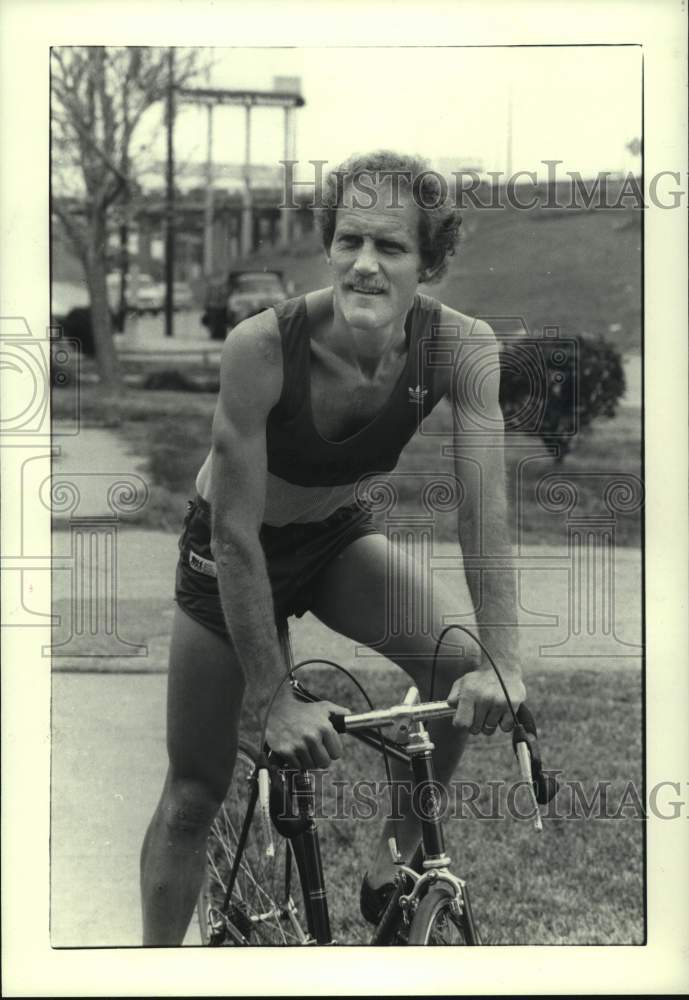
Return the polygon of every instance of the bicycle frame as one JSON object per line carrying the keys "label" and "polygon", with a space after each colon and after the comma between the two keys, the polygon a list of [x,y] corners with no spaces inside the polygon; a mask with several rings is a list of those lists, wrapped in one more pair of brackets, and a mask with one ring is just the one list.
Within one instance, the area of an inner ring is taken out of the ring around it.
{"label": "bicycle frame", "polygon": [[[466,883],[450,871],[450,859],[446,854],[441,816],[442,786],[436,779],[433,763],[433,746],[423,722],[453,716],[455,711],[445,700],[417,705],[418,691],[412,687],[403,703],[390,708],[345,716],[331,714],[330,721],[337,732],[346,732],[381,753],[408,766],[412,774],[412,806],[421,823],[421,843],[409,865],[403,864],[393,839],[390,846],[397,868],[394,888],[370,944],[390,944],[399,925],[400,910],[410,919],[417,903],[433,883],[447,883],[450,890],[450,908],[460,920],[465,944],[482,944],[474,922]],[[222,921],[234,939],[243,935],[229,925],[228,911],[247,833],[260,797],[262,819],[270,842],[272,824],[289,844],[285,873],[285,906],[278,912],[291,920],[301,944],[333,944],[315,813],[315,794],[311,772],[277,767],[286,781],[289,774],[298,807],[296,818],[286,789],[279,790],[288,813],[275,813],[265,754],[261,765],[256,767],[251,794],[222,907],[215,910],[220,920],[216,943],[223,943]],[[543,770],[534,718],[523,703],[514,714],[513,744],[522,778],[532,797],[536,830],[543,830],[538,805],[548,803],[558,792],[558,781]],[[296,860],[304,901],[309,936],[304,935],[295,917],[296,910],[290,896],[291,858]],[[298,697],[311,702],[320,701],[296,680],[288,631],[283,627],[278,632],[292,686]],[[389,726],[399,735],[399,743],[380,731]],[[328,660],[303,660],[299,667],[315,662],[337,666]],[[249,944],[246,938],[236,943]]]}
{"label": "bicycle frame", "polygon": [[[412,774],[412,806],[420,821],[422,838],[421,845],[410,866],[397,862],[399,872],[398,885],[370,944],[385,944],[396,924],[399,910],[411,912],[418,897],[432,883],[441,880],[451,885],[465,922],[469,943],[479,943],[464,882],[449,870],[450,860],[445,850],[441,813],[443,789],[436,777],[433,762],[434,747],[422,722],[414,722],[408,727],[404,726],[404,712],[380,713],[389,720],[391,715],[399,715],[401,728],[408,731],[408,741],[404,746],[380,735],[368,725],[359,729],[356,716],[349,717],[347,730],[353,736],[382,753],[382,741],[389,755],[409,766]],[[299,814],[306,824],[303,829],[287,838],[291,843],[301,882],[309,937],[305,943],[333,945],[317,827],[315,823],[315,793],[311,774],[306,771],[289,771]],[[447,704],[439,702],[435,713],[427,708],[431,716],[448,716]],[[296,685],[300,697],[313,701],[319,700],[300,685]],[[366,719],[370,721],[371,713],[366,713]]]}

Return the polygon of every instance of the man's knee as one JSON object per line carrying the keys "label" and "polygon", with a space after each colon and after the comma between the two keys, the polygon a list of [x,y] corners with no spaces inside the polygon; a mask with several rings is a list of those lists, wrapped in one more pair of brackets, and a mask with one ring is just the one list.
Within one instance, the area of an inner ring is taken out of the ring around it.
{"label": "man's knee", "polygon": [[480,668],[482,660],[481,650],[472,638],[467,636],[463,638],[461,651],[458,658],[458,665],[459,677],[476,670]]}
{"label": "man's knee", "polygon": [[162,805],[163,821],[170,831],[179,835],[198,836],[206,834],[222,802],[222,796],[208,783],[198,779],[185,778],[171,780],[164,796]]}
{"label": "man's knee", "polygon": [[441,682],[449,688],[457,680],[468,673],[477,670],[481,665],[481,653],[479,648],[471,637],[455,632],[446,636],[441,650],[436,660],[436,676],[437,682]]}

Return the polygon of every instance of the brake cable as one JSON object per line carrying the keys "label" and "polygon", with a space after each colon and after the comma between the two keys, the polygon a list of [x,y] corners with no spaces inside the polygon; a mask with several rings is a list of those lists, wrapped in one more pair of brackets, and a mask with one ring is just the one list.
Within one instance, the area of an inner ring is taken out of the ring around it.
{"label": "brake cable", "polygon": [[[526,727],[520,722],[506,688],[503,678],[488,649],[472,631],[464,626],[452,622],[443,629],[436,643],[433,659],[429,701],[433,700],[436,666],[441,644],[445,636],[450,630],[455,629],[466,634],[475,641],[486,657],[494,671],[500,684],[513,721],[512,741],[522,777],[528,790],[534,809],[534,823],[537,830],[542,832],[542,826],[532,768],[532,754]],[[544,783],[542,793],[546,802],[557,790],[551,790],[542,774],[539,763],[538,784]]]}
{"label": "brake cable", "polygon": [[470,638],[474,640],[487,658],[497,677],[505,697],[510,712],[512,716],[515,727],[521,726],[518,719],[501,674],[490,653],[486,647],[481,641],[471,630],[464,626],[453,623],[444,627],[436,643],[433,659],[431,675],[430,690],[429,701],[433,701],[436,668],[438,656],[442,642],[446,634],[453,629],[456,629],[467,634]]}

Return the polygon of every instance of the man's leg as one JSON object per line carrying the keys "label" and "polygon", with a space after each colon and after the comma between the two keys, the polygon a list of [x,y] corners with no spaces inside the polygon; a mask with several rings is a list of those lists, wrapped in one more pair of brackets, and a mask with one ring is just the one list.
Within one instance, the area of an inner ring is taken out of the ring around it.
{"label": "man's leg", "polygon": [[[369,535],[358,539],[346,548],[322,573],[312,610],[326,625],[359,643],[371,646],[404,669],[418,687],[422,701],[428,699],[433,657],[437,639],[448,615],[457,615],[461,604],[437,587],[431,596],[427,592],[430,583],[415,560],[405,557],[400,549],[391,550],[390,544],[383,535]],[[418,822],[410,812],[408,798],[400,797],[400,810],[407,813],[403,821],[386,823],[374,863],[369,869],[369,883],[375,887],[390,879],[393,869],[386,839],[394,833],[401,853],[408,861],[420,840]],[[455,680],[479,665],[478,649],[468,636],[453,632],[446,637],[436,668],[434,698],[441,699],[447,696]],[[466,743],[468,733],[457,731],[449,719],[430,724],[428,728],[435,746],[434,761],[438,778],[446,785],[450,782]],[[390,555],[395,559],[396,573],[404,576],[405,593],[414,597],[403,604],[390,591]],[[425,632],[410,610],[430,606],[433,610],[433,627]],[[396,634],[391,634],[388,609],[396,604],[406,616]],[[409,781],[411,775],[406,767],[392,763],[393,780]],[[454,656],[446,655],[454,647]]]}
{"label": "man's leg", "polygon": [[145,837],[141,858],[141,881],[144,945],[173,945],[182,943],[202,883],[207,838],[211,823],[224,797],[231,778],[237,750],[239,718],[244,687],[242,672],[229,641],[200,624],[176,606],[169,660],[167,737],[169,768],[161,798]]}

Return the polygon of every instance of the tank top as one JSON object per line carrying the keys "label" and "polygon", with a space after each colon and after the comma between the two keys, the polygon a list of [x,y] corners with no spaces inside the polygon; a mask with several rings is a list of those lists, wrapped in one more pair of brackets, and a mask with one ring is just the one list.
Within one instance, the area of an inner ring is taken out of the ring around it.
{"label": "tank top", "polygon": [[440,303],[425,294],[417,293],[405,321],[407,345],[406,363],[387,400],[374,418],[357,432],[337,442],[326,439],[316,430],[311,405],[311,345],[308,315],[304,296],[274,304],[282,344],[283,364],[283,386],[280,398],[269,415],[266,432],[268,470],[264,523],[275,526],[324,520],[340,508],[355,503],[357,483],[368,474],[389,472],[395,467],[403,449],[425,418],[444,395],[447,387],[447,365],[433,364],[433,337],[440,328]]}

